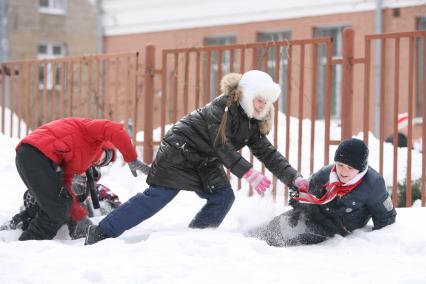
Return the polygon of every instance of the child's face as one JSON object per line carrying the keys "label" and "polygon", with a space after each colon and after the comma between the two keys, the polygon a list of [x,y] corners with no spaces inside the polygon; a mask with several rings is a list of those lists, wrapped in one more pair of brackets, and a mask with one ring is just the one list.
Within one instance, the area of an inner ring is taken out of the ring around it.
{"label": "child's face", "polygon": [[266,106],[266,102],[263,98],[259,97],[255,97],[253,100],[254,117],[256,118],[257,117],[261,115]]}
{"label": "child's face", "polygon": [[347,183],[348,182],[359,173],[359,170],[355,169],[350,166],[340,162],[336,162],[336,172],[340,181],[343,183]]}

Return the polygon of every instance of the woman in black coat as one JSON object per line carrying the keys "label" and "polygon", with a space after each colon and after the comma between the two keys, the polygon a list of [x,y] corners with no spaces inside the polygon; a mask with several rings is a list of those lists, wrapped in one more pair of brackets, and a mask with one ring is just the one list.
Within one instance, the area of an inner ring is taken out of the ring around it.
{"label": "woman in black coat", "polygon": [[162,140],[160,147],[147,178],[150,187],[142,193],[136,195],[102,220],[99,225],[89,228],[86,244],[92,244],[104,238],[117,236],[155,214],[177,195],[180,190],[193,191],[207,202],[191,222],[189,227],[196,228],[218,227],[232,206],[235,197],[229,181],[224,170],[224,166],[239,178],[245,178],[261,196],[271,183],[263,174],[253,169],[253,166],[237,152],[245,146],[249,147],[254,155],[276,176],[287,185],[308,186],[306,182],[289,163],[273,146],[266,137],[271,128],[274,108],[273,104],[277,99],[281,90],[268,74],[257,70],[252,70],[242,74],[228,74],[221,81],[222,94],[204,107],[196,110],[184,117],[171,128]]}
{"label": "woman in black coat", "polygon": [[353,230],[364,227],[372,217],[373,230],[382,228],[395,222],[396,213],[389,195],[386,189],[383,177],[367,164],[368,152],[367,145],[361,140],[353,138],[342,141],[335,153],[335,164],[324,167],[314,174],[310,179],[309,190],[299,189],[294,198],[290,202],[294,208],[276,217],[266,225],[250,232],[249,235],[265,240],[271,246],[287,246],[318,243],[326,240],[336,234],[343,236],[350,234]]}

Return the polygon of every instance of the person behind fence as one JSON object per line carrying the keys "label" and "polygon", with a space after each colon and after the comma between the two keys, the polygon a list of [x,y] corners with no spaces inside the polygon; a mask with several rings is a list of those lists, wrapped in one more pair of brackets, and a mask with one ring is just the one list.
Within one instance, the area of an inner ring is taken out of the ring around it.
{"label": "person behind fence", "polygon": [[200,198],[207,200],[205,204],[189,224],[189,228],[214,228],[220,225],[233,204],[235,197],[228,178],[224,170],[225,165],[235,176],[245,179],[255,190],[258,194],[263,195],[271,183],[269,179],[253,167],[238,151],[244,146],[248,146],[256,157],[276,176],[287,185],[307,186],[307,182],[271,144],[265,136],[271,128],[274,108],[273,103],[277,100],[281,90],[268,74],[257,70],[251,70],[242,75],[234,73],[224,76],[221,81],[221,95],[205,106],[185,116],[170,129],[162,140],[157,154],[147,178],[148,188],[142,193],[137,194],[108,215],[96,226],[90,226],[86,239],[85,244],[92,244],[109,237],[118,237],[124,232],[154,215],[173,199],[182,190],[194,191]]}
{"label": "person behind fence", "polygon": [[249,236],[265,240],[270,246],[289,246],[320,243],[330,238],[336,234],[347,236],[355,230],[364,227],[372,218],[373,224],[373,231],[395,223],[396,213],[392,201],[387,191],[383,177],[372,168],[368,166],[368,146],[361,140],[352,138],[341,142],[335,153],[334,164],[323,167],[310,178],[309,189],[298,189],[290,202],[294,208],[276,217],[272,221],[249,232]]}
{"label": "person behind fence", "polygon": [[72,189],[71,183],[74,176],[83,173],[93,165],[104,166],[111,162],[114,158],[114,152],[110,148],[117,148],[121,153],[128,164],[133,175],[137,175],[136,170],[146,172],[149,167],[137,159],[137,154],[128,135],[121,124],[109,120],[78,118],[64,118],[43,125],[21,140],[16,149],[16,167],[21,178],[40,208],[35,217],[30,221],[26,230],[22,232],[18,240],[48,240],[54,237],[61,226],[71,220],[83,223],[86,227],[91,223],[87,217],[88,213],[78,201]]}
{"label": "person behind fence", "polygon": [[[27,189],[23,195],[23,202],[19,212],[12,217],[9,221],[0,226],[0,230],[13,230],[20,229],[23,231],[27,230],[29,224],[41,209],[31,192]],[[100,215],[106,215],[113,210],[122,204],[119,197],[106,186],[98,182],[101,177],[101,169],[97,166],[92,166],[89,172],[93,173],[93,178],[96,198],[99,202],[99,211]],[[88,217],[95,217],[95,202],[91,195],[90,188],[88,184],[90,181],[86,174],[80,175],[75,175],[72,182],[72,188],[77,200],[88,212]],[[92,223],[86,219],[84,220],[88,223],[82,222],[77,222],[71,219],[66,223],[71,239],[84,238],[87,230],[87,225]]]}

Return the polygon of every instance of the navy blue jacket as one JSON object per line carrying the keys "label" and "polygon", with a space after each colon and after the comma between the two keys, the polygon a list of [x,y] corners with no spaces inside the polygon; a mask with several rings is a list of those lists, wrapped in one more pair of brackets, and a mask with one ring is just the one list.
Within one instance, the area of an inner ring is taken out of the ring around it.
{"label": "navy blue jacket", "polygon": [[[328,228],[331,232],[338,233],[344,236],[354,230],[365,226],[371,217],[374,225],[373,229],[379,229],[395,222],[396,212],[393,206],[389,195],[386,189],[383,177],[370,166],[361,183],[349,193],[341,197],[337,197],[332,201],[323,205],[301,205],[307,207],[311,218]],[[328,165],[317,172],[310,178],[310,191],[318,197],[321,197],[325,192],[323,186],[329,179],[329,175],[333,165]]]}

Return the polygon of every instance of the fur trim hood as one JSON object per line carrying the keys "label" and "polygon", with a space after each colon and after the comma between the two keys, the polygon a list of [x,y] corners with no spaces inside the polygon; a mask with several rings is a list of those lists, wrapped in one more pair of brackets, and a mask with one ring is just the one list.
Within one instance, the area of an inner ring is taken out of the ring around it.
{"label": "fur trim hood", "polygon": [[[232,103],[239,103],[249,118],[254,118],[259,120],[259,129],[261,133],[265,135],[268,134],[272,127],[272,123],[274,115],[274,108],[273,104],[278,98],[281,90],[278,84],[274,83],[271,77],[267,73],[256,70],[252,70],[243,74],[231,73],[224,76],[221,81],[221,93],[231,98]],[[255,97],[260,97],[265,100],[266,104],[264,110],[261,114],[259,119],[253,116],[254,111],[252,102]]]}

